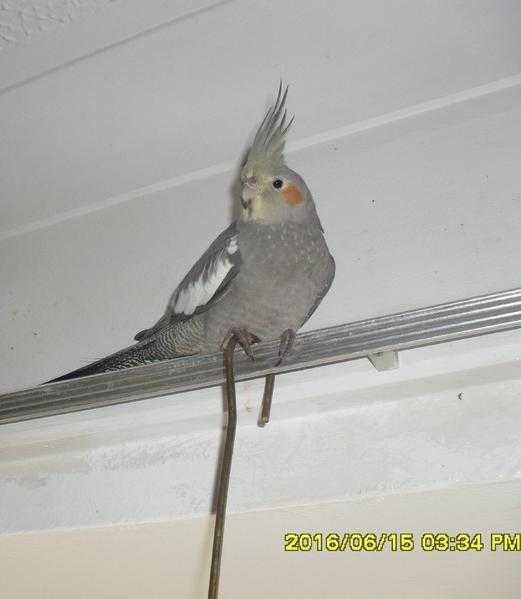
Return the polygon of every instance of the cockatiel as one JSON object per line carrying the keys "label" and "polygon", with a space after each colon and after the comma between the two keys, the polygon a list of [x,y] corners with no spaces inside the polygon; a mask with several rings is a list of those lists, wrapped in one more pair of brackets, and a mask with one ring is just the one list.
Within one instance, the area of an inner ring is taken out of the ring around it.
{"label": "cockatiel", "polygon": [[238,219],[219,235],[189,271],[172,295],[164,314],[156,324],[135,336],[136,344],[91,364],[48,382],[53,382],[132,367],[160,360],[219,351],[226,337],[233,332],[247,353],[251,356],[250,341],[281,339],[281,357],[290,350],[296,331],[307,321],[329,289],[335,275],[335,263],[327,247],[311,193],[301,176],[286,166],[283,153],[286,134],[293,119],[286,125],[285,104],[288,90],[279,86],[278,97],[259,126],[241,172],[241,210]]}

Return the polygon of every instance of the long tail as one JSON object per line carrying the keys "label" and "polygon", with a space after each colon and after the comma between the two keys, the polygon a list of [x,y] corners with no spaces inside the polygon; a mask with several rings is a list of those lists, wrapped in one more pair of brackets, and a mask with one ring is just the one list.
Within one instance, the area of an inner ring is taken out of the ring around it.
{"label": "long tail", "polygon": [[68,380],[101,373],[120,370],[175,357],[175,355],[162,355],[157,350],[153,342],[146,342],[133,345],[92,363],[56,378],[45,382],[45,384]]}

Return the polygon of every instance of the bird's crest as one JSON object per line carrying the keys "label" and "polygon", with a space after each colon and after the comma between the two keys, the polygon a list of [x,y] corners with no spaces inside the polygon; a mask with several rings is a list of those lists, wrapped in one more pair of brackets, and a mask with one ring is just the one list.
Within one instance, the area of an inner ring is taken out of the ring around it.
{"label": "bird's crest", "polygon": [[287,112],[285,108],[285,104],[288,91],[287,85],[283,93],[282,82],[279,85],[277,97],[275,104],[270,107],[266,114],[257,131],[248,154],[247,164],[257,168],[271,171],[284,164],[283,153],[285,141],[285,136],[293,121],[294,117],[286,124]]}

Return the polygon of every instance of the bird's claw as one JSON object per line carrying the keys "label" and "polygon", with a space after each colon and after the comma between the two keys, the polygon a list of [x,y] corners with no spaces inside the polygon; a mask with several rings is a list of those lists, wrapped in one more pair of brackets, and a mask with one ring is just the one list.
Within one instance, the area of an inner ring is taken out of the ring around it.
{"label": "bird's claw", "polygon": [[276,364],[276,367],[280,366],[284,360],[291,351],[294,345],[296,334],[293,329],[286,329],[282,334],[280,339],[280,343],[278,352],[279,358]]}
{"label": "bird's claw", "polygon": [[255,343],[259,342],[260,338],[245,329],[241,328],[231,328],[228,332],[222,344],[222,349],[225,351],[232,336],[236,339],[238,344],[242,347],[245,353],[251,361],[254,361],[255,359],[251,346]]}

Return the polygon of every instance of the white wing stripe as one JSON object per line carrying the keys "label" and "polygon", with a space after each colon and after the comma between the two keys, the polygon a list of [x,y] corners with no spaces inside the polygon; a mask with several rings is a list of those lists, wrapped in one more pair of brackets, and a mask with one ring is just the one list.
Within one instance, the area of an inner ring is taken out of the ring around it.
{"label": "white wing stripe", "polygon": [[179,291],[174,307],[174,312],[178,314],[182,313],[188,316],[194,313],[197,308],[207,303],[213,296],[232,267],[232,263],[227,257],[236,252],[238,248],[237,239],[235,235],[230,240],[226,249],[226,253],[216,256],[214,260],[207,263],[200,273],[197,279],[192,281]]}
{"label": "white wing stripe", "polygon": [[188,285],[187,287],[180,292],[178,296],[173,310],[177,313],[183,313],[185,309],[188,300],[189,294],[189,290],[192,285]]}
{"label": "white wing stripe", "polygon": [[238,247],[238,245],[237,236],[235,236],[231,238],[227,247],[227,250],[229,254],[233,254],[237,251]]}

